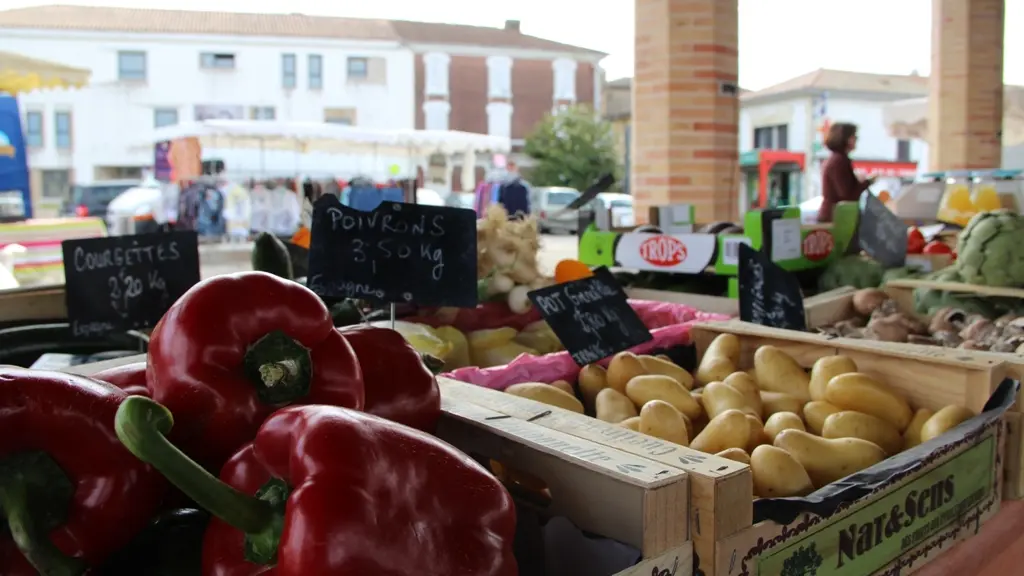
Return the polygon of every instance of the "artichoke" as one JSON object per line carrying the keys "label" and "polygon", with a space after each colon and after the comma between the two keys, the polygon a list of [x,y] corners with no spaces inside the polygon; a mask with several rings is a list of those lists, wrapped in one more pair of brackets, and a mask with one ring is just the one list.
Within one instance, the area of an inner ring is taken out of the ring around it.
{"label": "artichoke", "polygon": [[961,233],[957,244],[957,261],[955,265],[963,282],[998,287],[1017,287],[1024,286],[1024,216],[1004,209],[976,214]]}
{"label": "artichoke", "polygon": [[836,259],[827,265],[818,280],[819,291],[827,291],[846,286],[852,286],[856,288],[874,288],[880,286],[883,275],[883,266],[877,262],[857,255],[849,255]]}

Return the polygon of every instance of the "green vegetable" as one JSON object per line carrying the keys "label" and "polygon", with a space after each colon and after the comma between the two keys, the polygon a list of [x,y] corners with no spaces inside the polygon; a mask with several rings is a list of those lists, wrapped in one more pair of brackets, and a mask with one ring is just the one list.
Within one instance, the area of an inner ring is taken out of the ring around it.
{"label": "green vegetable", "polygon": [[886,270],[883,274],[881,285],[883,285],[891,281],[906,279],[914,279],[922,277],[923,273],[919,268],[913,267],[901,267]]}
{"label": "green vegetable", "polygon": [[251,256],[253,270],[266,272],[288,280],[294,280],[294,272],[292,262],[287,248],[283,241],[271,234],[263,232],[255,240]]}
{"label": "green vegetable", "polygon": [[957,245],[957,262],[954,264],[964,282],[975,284],[1000,287],[1015,287],[1024,286],[1024,216],[1007,210],[998,210],[976,214],[961,233]]}
{"label": "green vegetable", "polygon": [[129,545],[112,556],[97,573],[107,576],[193,576],[201,573],[202,541],[210,516],[204,511],[192,509],[179,509],[162,514],[152,521]]}
{"label": "green vegetable", "polygon": [[882,265],[873,260],[856,255],[848,255],[837,259],[827,265],[818,280],[819,291],[823,292],[846,286],[851,286],[859,289],[864,288],[875,288],[881,284],[884,271]]}

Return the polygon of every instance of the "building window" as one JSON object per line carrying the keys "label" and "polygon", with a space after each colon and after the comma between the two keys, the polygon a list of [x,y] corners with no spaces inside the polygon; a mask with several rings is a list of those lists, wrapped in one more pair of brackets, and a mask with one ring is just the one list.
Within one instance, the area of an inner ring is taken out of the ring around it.
{"label": "building window", "polygon": [[71,112],[63,112],[56,112],[54,116],[56,147],[61,150],[69,150],[72,146]]}
{"label": "building window", "polygon": [[178,125],[178,110],[175,108],[158,108],[154,110],[154,128],[160,128],[166,126]]}
{"label": "building window", "polygon": [[488,96],[491,98],[512,98],[511,85],[512,58],[505,56],[492,56],[487,59],[488,75]]}
{"label": "building window", "polygon": [[361,57],[349,57],[347,60],[347,79],[366,79],[368,76],[368,59]]}
{"label": "building window", "polygon": [[326,108],[324,111],[324,122],[326,123],[347,126],[351,126],[355,125],[356,110],[353,108]]}
{"label": "building window", "polygon": [[70,172],[67,170],[41,170],[42,182],[42,193],[44,197],[51,198],[60,198],[65,199],[69,197],[70,185]]}
{"label": "building window", "polygon": [[249,118],[253,120],[276,120],[276,111],[274,107],[251,107],[249,111]]}
{"label": "building window", "polygon": [[788,125],[778,125],[776,126],[771,126],[755,128],[753,141],[755,149],[770,150],[784,150],[788,149]]}
{"label": "building window", "polygon": [[448,96],[449,92],[449,70],[450,58],[447,54],[432,52],[424,55],[423,58],[425,73],[425,95],[430,96]]}
{"label": "building window", "polygon": [[227,53],[202,53],[200,56],[200,64],[202,68],[209,69],[235,69],[235,55]]}
{"label": "building window", "polygon": [[899,162],[911,162],[911,144],[910,140],[897,140],[897,145],[896,160]]}
{"label": "building window", "polygon": [[296,58],[295,54],[282,54],[282,86],[286,89],[294,89],[296,86],[296,79],[297,73]]}
{"label": "building window", "polygon": [[308,76],[309,89],[314,90],[321,90],[323,85],[322,66],[322,56],[319,55],[312,54],[308,56]]}
{"label": "building window", "polygon": [[124,81],[144,81],[147,77],[147,57],[145,52],[139,51],[118,51],[118,79]]}
{"label": "building window", "polygon": [[43,113],[38,111],[27,111],[25,118],[25,129],[26,143],[29,148],[44,148],[43,123]]}
{"label": "building window", "polygon": [[574,60],[564,59],[558,59],[553,62],[553,77],[554,99],[575,102],[576,98],[576,74],[577,64]]}

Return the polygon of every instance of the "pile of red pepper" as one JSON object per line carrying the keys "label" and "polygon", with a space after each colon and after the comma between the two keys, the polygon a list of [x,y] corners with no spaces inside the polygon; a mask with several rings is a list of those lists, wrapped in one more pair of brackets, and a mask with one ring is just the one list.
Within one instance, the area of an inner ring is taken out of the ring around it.
{"label": "pile of red pepper", "polygon": [[141,568],[104,572],[104,562],[134,539],[163,507],[186,497],[214,515],[201,537],[201,570],[179,572],[214,576],[423,575],[511,576],[518,573],[511,548],[515,530],[514,506],[504,486],[471,458],[430,435],[440,415],[440,396],[435,378],[416,351],[396,331],[365,326],[337,330],[324,303],[305,287],[261,272],[220,276],[197,284],[170,309],[152,332],[147,361],[84,377],[11,368],[0,369],[0,504],[10,530],[0,535],[0,575],[146,574]]}

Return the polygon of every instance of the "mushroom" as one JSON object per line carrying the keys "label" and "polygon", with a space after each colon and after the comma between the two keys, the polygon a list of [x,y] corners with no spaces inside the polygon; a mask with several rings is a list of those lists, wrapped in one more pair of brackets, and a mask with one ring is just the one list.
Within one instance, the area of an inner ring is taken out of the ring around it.
{"label": "mushroom", "polygon": [[884,291],[874,288],[865,288],[856,291],[852,297],[852,303],[853,307],[857,313],[863,316],[870,316],[887,301],[891,300]]}
{"label": "mushroom", "polygon": [[914,318],[901,313],[898,313],[891,316],[896,317],[902,325],[906,327],[911,334],[920,335],[925,335],[929,334],[928,326]]}
{"label": "mushroom", "polygon": [[894,300],[887,299],[878,306],[872,314],[872,318],[882,318],[891,316],[900,312],[898,305]]}
{"label": "mushroom", "polygon": [[1024,344],[1021,344],[1015,351],[1015,353],[1020,354],[1024,354]]}
{"label": "mushroom", "polygon": [[994,343],[990,348],[991,351],[996,352],[1013,352],[1018,349],[1022,345],[1024,345],[1024,336],[1013,336],[1015,337],[1001,338]]}
{"label": "mushroom", "polygon": [[987,350],[987,348],[980,343],[973,340],[965,340],[957,347],[961,349],[974,350]]}
{"label": "mushroom", "polygon": [[937,331],[932,333],[932,338],[939,344],[945,347],[953,348],[959,346],[962,342],[962,340],[956,332],[944,330],[942,331]]}
{"label": "mushroom", "polygon": [[908,337],[907,342],[911,344],[936,345],[942,344],[932,337],[913,334]]}
{"label": "mushroom", "polygon": [[[1004,336],[1014,337],[1019,336],[1024,336],[1024,317],[1013,317],[1005,322],[1002,326],[1002,332]],[[999,326],[999,320],[997,320],[995,325]]]}
{"label": "mushroom", "polygon": [[1007,325],[1012,321],[1018,318],[1018,315],[1013,313],[1006,313],[998,318],[994,321],[997,326],[1001,328],[1005,327]]}
{"label": "mushroom", "polygon": [[864,331],[864,338],[888,342],[906,342],[910,332],[904,324],[898,314],[880,318],[873,318],[868,324]]}
{"label": "mushroom", "polygon": [[967,316],[967,314],[961,310],[950,307],[946,307],[938,310],[933,316],[929,328],[929,332],[933,333],[943,331],[954,332],[958,332],[964,327]]}
{"label": "mushroom", "polygon": [[991,338],[998,335],[1000,331],[993,322],[982,317],[978,316],[969,323],[959,332],[959,336],[966,341],[975,341],[980,345],[985,343]]}

